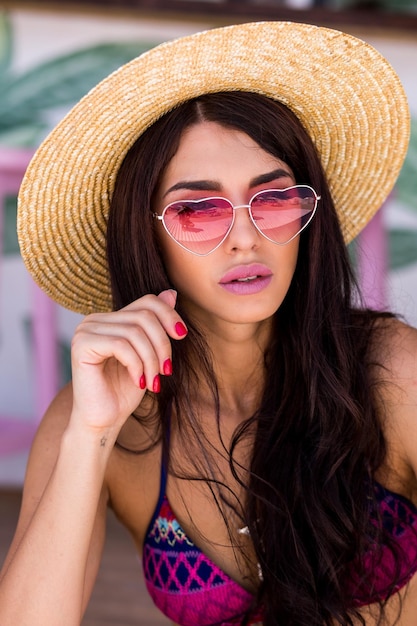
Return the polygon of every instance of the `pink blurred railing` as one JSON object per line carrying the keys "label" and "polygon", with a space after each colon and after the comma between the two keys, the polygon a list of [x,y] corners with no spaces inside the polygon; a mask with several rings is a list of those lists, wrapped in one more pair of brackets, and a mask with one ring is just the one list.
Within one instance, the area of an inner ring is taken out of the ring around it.
{"label": "pink blurred railing", "polygon": [[[31,419],[12,416],[0,415],[0,455],[10,454],[28,449],[39,422],[48,405],[58,389],[59,373],[57,349],[56,314],[56,305],[38,287],[27,274],[30,290],[30,298],[31,330],[34,385],[34,395],[33,402],[34,412]],[[28,150],[13,149],[2,147],[0,151],[0,262],[2,257],[2,250],[5,200],[7,196],[17,194],[22,178],[33,152]]]}
{"label": "pink blurred railing", "polygon": [[[58,389],[59,371],[57,349],[56,315],[58,307],[37,287],[28,274],[27,279],[30,284],[30,298],[33,368],[35,396],[33,400],[34,413],[31,419],[0,415],[0,455],[6,455],[28,449],[38,424],[46,408]],[[385,305],[385,286],[387,263],[386,237],[382,221],[382,211],[380,211],[361,234],[357,250],[359,278],[367,305],[379,309]],[[24,172],[33,153],[26,150],[0,148],[0,261],[2,252],[4,207],[6,196],[17,194]]]}

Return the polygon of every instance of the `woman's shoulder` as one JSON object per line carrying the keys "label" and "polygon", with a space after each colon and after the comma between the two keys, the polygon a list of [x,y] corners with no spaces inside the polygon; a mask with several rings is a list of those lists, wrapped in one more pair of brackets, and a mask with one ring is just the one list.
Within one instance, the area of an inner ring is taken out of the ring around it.
{"label": "woman's shoulder", "polygon": [[396,450],[398,455],[407,466],[413,469],[414,475],[417,476],[417,329],[396,319],[380,320],[377,325],[376,337],[373,348],[374,354],[374,362],[376,362],[377,393],[376,402],[384,427],[384,434],[390,447]]}
{"label": "woman's shoulder", "polygon": [[396,318],[384,318],[377,321],[375,325],[374,340],[372,344],[373,356],[375,360],[381,367],[381,377],[386,379],[387,382],[394,383],[394,387],[388,386],[393,392],[395,387],[404,391],[414,391],[414,389],[409,389],[409,385],[415,381],[417,374],[417,329],[410,325],[403,322]]}

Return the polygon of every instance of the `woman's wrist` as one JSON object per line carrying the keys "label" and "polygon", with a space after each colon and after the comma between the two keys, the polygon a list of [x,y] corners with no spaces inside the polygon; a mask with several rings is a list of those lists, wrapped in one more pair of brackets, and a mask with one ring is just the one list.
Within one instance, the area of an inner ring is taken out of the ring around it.
{"label": "woman's wrist", "polygon": [[108,427],[104,428],[93,427],[85,424],[76,419],[71,419],[63,435],[61,443],[61,452],[69,448],[72,455],[77,457],[84,452],[87,453],[90,460],[97,458],[97,460],[106,462],[112,450],[118,435],[117,429]]}

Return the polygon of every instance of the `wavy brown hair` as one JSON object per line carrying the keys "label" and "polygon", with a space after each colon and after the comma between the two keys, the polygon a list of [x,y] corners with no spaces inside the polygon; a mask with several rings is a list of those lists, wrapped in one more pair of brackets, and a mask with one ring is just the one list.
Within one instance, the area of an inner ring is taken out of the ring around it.
{"label": "wavy brown hair", "polygon": [[[202,446],[203,459],[195,474],[209,483],[226,520],[228,507],[234,507],[243,524],[248,526],[263,575],[256,601],[265,607],[264,626],[319,626],[335,624],[352,625],[355,612],[353,593],[348,581],[352,563],[365,589],[373,587],[361,560],[369,541],[390,543],[381,524],[370,523],[370,513],[377,510],[372,487],[374,472],[381,466],[386,454],[384,438],[375,407],[376,365],[371,359],[383,316],[361,307],[352,269],[326,178],[313,143],[295,115],[284,105],[254,93],[234,92],[205,95],[182,104],[152,125],[137,141],[125,158],[116,181],[108,227],[108,257],[115,310],[148,293],[156,294],[171,286],[159,251],[152,214],[152,200],[166,166],[176,152],[184,129],[205,119],[245,132],[261,147],[290,166],[298,183],[311,185],[322,198],[313,223],[300,236],[299,256],[293,280],[284,302],[274,316],[274,331],[265,358],[265,383],[261,402],[256,413],[236,430],[228,455],[231,469],[247,495],[240,508],[232,494],[218,496],[207,468],[210,464],[210,452]],[[219,421],[219,398],[211,358],[204,336],[181,309],[180,296],[177,309],[189,326],[189,337],[183,342],[173,342],[174,375],[165,381],[158,400],[162,439],[167,440],[170,406],[175,416],[200,436],[198,420],[187,393],[203,374],[211,384]],[[252,432],[256,432],[247,481],[234,461],[234,450]]]}

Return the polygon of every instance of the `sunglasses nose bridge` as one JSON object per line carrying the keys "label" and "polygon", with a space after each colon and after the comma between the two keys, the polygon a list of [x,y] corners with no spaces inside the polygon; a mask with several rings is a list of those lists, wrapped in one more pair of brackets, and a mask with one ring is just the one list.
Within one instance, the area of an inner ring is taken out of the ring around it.
{"label": "sunglasses nose bridge", "polygon": [[235,223],[236,213],[238,209],[247,209],[248,211],[248,216],[249,220],[253,223],[252,210],[252,206],[251,204],[233,205],[230,201],[230,203],[233,208],[233,221],[231,225],[230,230],[234,225]]}
{"label": "sunglasses nose bridge", "polygon": [[[237,224],[246,224],[245,228],[250,225],[250,230],[254,227],[257,232],[263,235],[262,231],[258,227],[255,222],[252,213],[252,205],[250,202],[249,204],[233,205],[231,201],[228,202],[233,209],[233,218],[228,230],[227,234],[225,236],[223,241],[232,233],[237,226]],[[237,209],[247,209],[247,213],[246,216],[242,215],[241,218],[237,218]],[[243,222],[241,221],[243,217]]]}
{"label": "sunglasses nose bridge", "polygon": [[236,212],[240,209],[247,209],[248,211],[248,218],[252,221],[253,221],[252,216],[252,211],[251,213],[252,208],[251,204],[243,204],[241,205],[232,205],[233,207],[233,222],[232,227],[235,222],[236,214]]}
{"label": "sunglasses nose bridge", "polygon": [[241,208],[245,208],[250,209],[251,207],[251,205],[249,204],[244,204],[240,205],[232,205],[234,210],[241,209]]}

